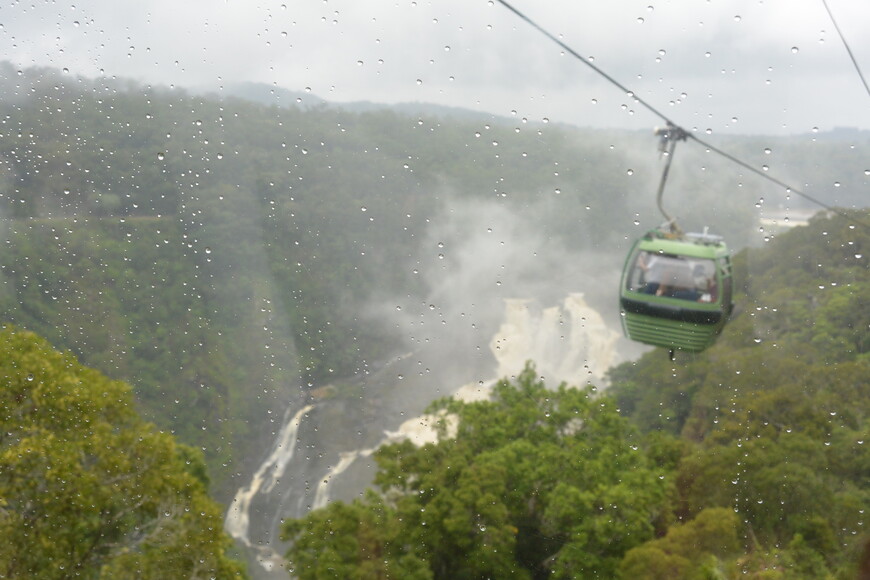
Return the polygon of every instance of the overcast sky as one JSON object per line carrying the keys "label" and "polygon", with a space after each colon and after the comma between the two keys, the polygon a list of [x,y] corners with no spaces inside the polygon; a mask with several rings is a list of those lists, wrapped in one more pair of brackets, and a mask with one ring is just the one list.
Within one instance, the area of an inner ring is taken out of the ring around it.
{"label": "overcast sky", "polygon": [[[643,129],[662,124],[659,119],[500,4],[486,0],[238,0],[80,0],[73,3],[36,0],[0,6],[0,57],[19,66],[46,65],[68,70],[70,75],[127,77],[154,84],[196,88],[246,81],[262,82],[293,90],[306,90],[329,101],[430,102],[584,126]],[[616,0],[511,0],[514,6],[681,126],[717,133],[798,133],[847,126],[870,129],[870,99],[821,0]],[[870,75],[870,1],[827,0],[862,69]]]}

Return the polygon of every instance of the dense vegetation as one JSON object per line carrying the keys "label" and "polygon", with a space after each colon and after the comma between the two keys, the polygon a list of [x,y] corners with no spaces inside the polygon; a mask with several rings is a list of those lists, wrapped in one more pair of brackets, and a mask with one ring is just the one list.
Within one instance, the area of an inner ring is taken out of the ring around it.
{"label": "dense vegetation", "polygon": [[[48,69],[18,69],[0,63],[0,208],[5,246],[0,261],[0,318],[34,331],[112,377],[130,381],[145,416],[203,449],[219,484],[231,460],[245,455],[264,433],[262,417],[315,385],[363,372],[399,347],[394,331],[366,316],[373,299],[387,295],[426,298],[428,284],[421,272],[437,249],[425,246],[427,228],[460,199],[491,201],[523,216],[528,228],[541,230],[568,247],[607,253],[624,243],[622,232],[658,223],[649,184],[658,178],[650,135],[575,129],[485,116],[449,119],[376,110],[353,112],[321,106],[306,108],[269,106],[218,95],[203,97],[116,80],[85,80]],[[714,212],[720,234],[745,240],[754,226],[755,203],[784,204],[785,195],[760,183],[748,187],[734,168],[694,147],[679,150],[681,165],[672,172],[672,203],[686,227],[700,229]],[[799,168],[810,192],[832,203],[855,203],[863,176],[854,171],[869,142],[860,133],[842,141],[792,141],[757,137],[732,140],[728,145],[744,157],[786,172]]]}
{"label": "dense vegetation", "polygon": [[501,381],[488,402],[438,401],[430,410],[441,422],[442,441],[417,448],[407,442],[383,447],[377,452],[379,493],[372,491],[350,504],[336,503],[286,524],[285,533],[294,543],[287,556],[299,578],[502,578],[855,578],[861,556],[870,557],[867,508],[870,500],[870,278],[865,262],[870,236],[866,211],[849,219],[820,217],[758,249],[741,253],[737,261],[741,291],[737,296],[738,313],[717,344],[701,355],[680,355],[674,363],[659,350],[611,371],[612,388],[600,395],[592,389],[546,388],[530,367],[513,382]]}
{"label": "dense vegetation", "polygon": [[[654,219],[644,168],[631,162],[628,150],[637,139],[630,133],[586,132],[516,120],[481,117],[459,120],[397,114],[386,109],[355,113],[321,106],[309,109],[269,106],[217,95],[203,97],[116,80],[89,81],[48,69],[21,69],[0,63],[0,210],[4,249],[0,259],[0,318],[34,331],[112,377],[131,382],[145,416],[202,449],[220,486],[233,459],[246,456],[271,430],[263,416],[278,416],[289,398],[304,396],[310,386],[363,372],[399,348],[395,331],[366,315],[373,300],[389,295],[426,299],[425,267],[436,252],[426,245],[427,229],[458,200],[485,200],[509,208],[569,247],[595,249],[622,242],[616,231],[633,221]],[[716,204],[725,191],[739,191],[737,176],[704,185],[703,204],[717,208],[723,223],[738,224],[736,235],[748,233],[754,195],[747,192],[746,204]],[[701,224],[702,207],[684,217]],[[690,165],[708,165],[700,151]],[[707,167],[694,173],[703,182],[710,174]],[[644,150],[655,151],[644,133]]]}
{"label": "dense vegetation", "polygon": [[[33,334],[9,330],[9,360],[37,351],[50,390],[73,370],[121,400],[101,415],[102,430],[121,438],[117,453],[131,453],[128,429],[154,440],[154,464],[168,471],[162,498],[179,492],[191,505],[208,500],[177,458],[196,464],[200,450],[223,498],[279,423],[287,402],[333,380],[366,372],[401,347],[393,328],[380,323],[370,304],[388,295],[428,304],[427,266],[441,250],[427,237],[434,222],[449,219],[460,202],[475,201],[522,217],[521,226],[618,264],[628,236],[659,222],[650,191],[659,174],[649,133],[595,131],[484,116],[448,117],[390,111],[269,106],[222,95],[198,96],[116,80],[86,80],[44,69],[17,70],[0,63],[0,319],[37,333],[65,352],[61,364]],[[443,401],[435,408],[460,416],[457,436],[431,448],[387,447],[381,451],[380,491],[351,504],[336,504],[287,529],[297,540],[291,557],[301,575],[319,573],[311,550],[348,574],[451,577],[632,574],[639,566],[661,571],[659,576],[751,573],[845,576],[855,567],[868,504],[867,409],[868,354],[867,227],[826,217],[738,257],[738,314],[713,350],[672,363],[654,353],[612,371],[612,392],[545,390],[530,371],[498,388],[494,401],[466,405]],[[85,574],[156,566],[155,554],[186,571],[176,544],[187,532],[207,534],[190,544],[208,547],[214,573],[230,573],[209,505],[203,530],[188,529],[182,516],[176,536],[129,536],[124,526],[147,523],[162,506],[153,497],[132,509],[109,492],[101,517],[73,522],[80,512],[44,513],[63,524],[48,541],[69,556],[93,539],[93,548],[69,565]],[[708,152],[681,145],[669,199],[686,229],[699,229],[712,220],[729,240],[748,240],[760,207],[800,205],[801,199],[747,178]],[[864,166],[870,139],[862,131],[839,138],[732,138],[721,144],[741,157],[797,182],[818,198],[841,206],[866,203]],[[26,414],[29,391],[16,391],[29,374],[10,366],[3,410],[6,495],[0,495],[0,524],[20,532],[31,490],[13,474],[42,467],[20,464],[12,433],[26,432],[89,490],[92,435],[70,409],[51,416],[74,430],[68,438]],[[15,544],[2,556],[21,570],[60,560]],[[147,471],[130,472],[129,486],[159,485]],[[76,491],[59,479],[57,497]],[[104,377],[132,384],[131,393]],[[158,427],[137,419],[130,404]],[[199,450],[175,444],[164,431]]]}
{"label": "dense vegetation", "polygon": [[773,241],[768,248],[740,253],[736,265],[742,285],[736,299],[740,310],[718,343],[703,356],[689,357],[674,364],[653,355],[613,370],[611,395],[643,433],[666,432],[680,438],[686,448],[675,475],[679,501],[676,512],[685,519],[710,506],[731,506],[742,518],[747,545],[747,565],[752,569],[783,570],[783,577],[813,578],[836,577],[851,578],[862,542],[868,542],[866,506],[870,505],[870,419],[870,275],[866,263],[870,240],[866,211],[850,219],[817,217],[808,227],[798,228]]}
{"label": "dense vegetation", "polygon": [[0,330],[0,532],[0,576],[7,578],[129,578],[161,580],[167,578],[240,578],[243,569],[225,555],[231,542],[223,532],[221,507],[207,496],[206,466],[199,451],[176,443],[173,437],[142,421],[134,410],[130,387],[80,365],[72,355],[59,353],[36,335],[7,326]]}

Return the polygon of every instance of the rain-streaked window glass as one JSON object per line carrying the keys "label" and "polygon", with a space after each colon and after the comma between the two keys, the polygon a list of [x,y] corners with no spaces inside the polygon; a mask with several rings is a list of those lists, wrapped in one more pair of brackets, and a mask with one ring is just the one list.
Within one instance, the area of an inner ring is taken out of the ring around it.
{"label": "rain-streaked window glass", "polygon": [[870,406],[870,211],[870,92],[863,73],[870,66],[869,5],[846,1],[607,3],[512,0],[237,2],[39,2],[0,6],[0,538],[0,576],[11,578],[807,578],[863,578],[870,564]]}

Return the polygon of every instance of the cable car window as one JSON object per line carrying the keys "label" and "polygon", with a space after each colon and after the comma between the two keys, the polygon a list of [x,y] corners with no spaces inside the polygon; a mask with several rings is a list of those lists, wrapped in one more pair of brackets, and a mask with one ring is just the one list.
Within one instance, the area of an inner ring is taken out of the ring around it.
{"label": "cable car window", "polygon": [[647,294],[697,302],[715,302],[717,298],[716,266],[712,259],[690,258],[644,251],[639,251],[635,259],[631,274],[627,280],[627,290]]}

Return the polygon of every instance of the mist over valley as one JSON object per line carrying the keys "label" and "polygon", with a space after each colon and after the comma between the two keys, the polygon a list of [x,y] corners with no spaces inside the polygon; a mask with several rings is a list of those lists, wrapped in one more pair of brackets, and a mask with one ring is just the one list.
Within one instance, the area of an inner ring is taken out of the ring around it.
{"label": "mist over valley", "polygon": [[[690,143],[679,146],[664,199],[685,230],[723,235],[734,253],[739,295],[734,320],[710,352],[669,361],[667,355],[623,338],[617,297],[620,271],[633,240],[663,222],[654,198],[662,166],[652,130],[602,130],[425,105],[352,107],[310,96],[260,100],[223,93],[197,94],[118,79],[73,77],[57,70],[0,64],[0,226],[5,250],[0,257],[0,312],[5,323],[37,334],[84,365],[131,386],[136,413],[202,455],[213,498],[224,508],[225,526],[253,578],[288,577],[282,526],[334,504],[362,500],[380,472],[398,448],[408,457],[437,448],[436,430],[448,411],[475,426],[474,405],[493,405],[492,413],[515,413],[502,378],[536,394],[533,378],[555,394],[562,382],[614,404],[601,414],[565,393],[551,396],[578,408],[621,458],[642,437],[613,427],[650,435],[634,473],[675,486],[638,505],[653,506],[633,532],[646,543],[661,540],[708,509],[731,507],[756,524],[761,541],[824,559],[825,570],[853,570],[866,516],[852,508],[866,498],[867,374],[867,169],[870,132],[844,130],[793,136],[727,135],[715,143],[839,211],[829,212]],[[823,502],[800,504],[794,521],[771,507],[808,466],[783,462],[783,473],[769,470],[792,450],[777,448],[769,424],[793,427],[825,478]],[[771,483],[730,492],[717,488],[714,442],[755,441],[756,427],[776,460],[746,461],[737,480],[756,467]],[[546,528],[553,539],[535,547],[555,554],[547,565],[517,556],[534,577],[568,562],[568,532]],[[505,515],[504,530],[544,529],[560,518],[531,508],[522,526]],[[588,570],[631,570],[629,542]],[[545,433],[552,445],[584,434],[569,418]],[[742,548],[710,549],[723,569],[734,564]],[[723,515],[718,521],[739,539],[746,534]],[[617,474],[595,489],[616,489]],[[541,498],[554,491],[541,482]]]}

